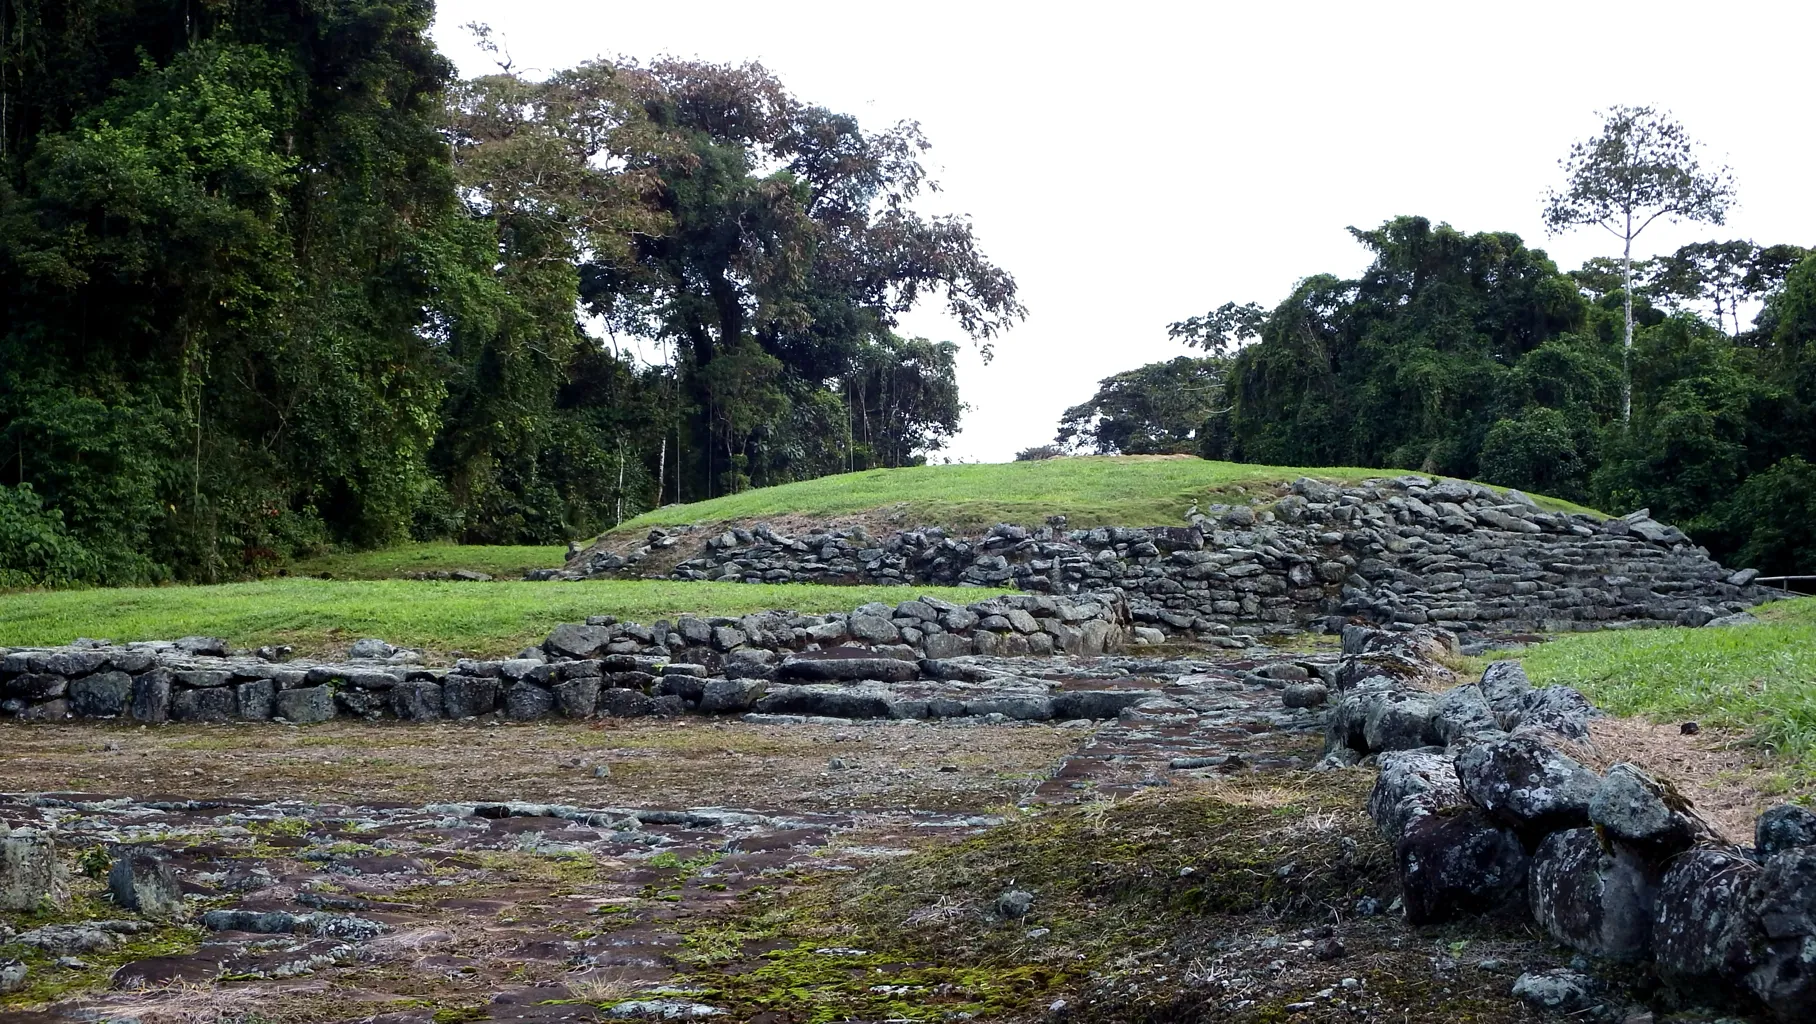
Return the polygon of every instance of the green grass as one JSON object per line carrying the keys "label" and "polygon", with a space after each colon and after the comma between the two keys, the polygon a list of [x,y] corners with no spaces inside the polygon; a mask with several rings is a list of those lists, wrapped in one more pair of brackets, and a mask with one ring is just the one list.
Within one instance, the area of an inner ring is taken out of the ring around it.
{"label": "green grass", "polygon": [[565,548],[558,546],[471,545],[440,542],[405,544],[381,550],[327,554],[299,560],[286,568],[294,575],[318,576],[325,573],[336,579],[383,579],[402,578],[414,573],[471,570],[502,578],[519,578],[530,569],[562,566],[565,560]]}
{"label": "green grass", "polygon": [[350,581],[290,578],[223,585],[21,592],[0,594],[0,646],[59,645],[80,636],[118,640],[168,639],[194,634],[223,637],[236,647],[288,643],[304,653],[322,653],[366,635],[436,652],[457,650],[484,655],[506,654],[538,641],[555,625],[599,614],[645,623],[682,614],[733,615],[778,608],[809,612],[842,611],[875,599],[896,603],[923,592],[958,601],[979,601],[1000,591],[977,588],[841,587],[800,584],[732,584],[630,580],[622,581],[456,583],[394,580]]}
{"label": "green grass", "polygon": [[1561,637],[1514,654],[1537,684],[1564,683],[1576,686],[1603,708],[1620,715],[1642,715],[1662,721],[1695,720],[1702,724],[1742,730],[1787,760],[1790,772],[1800,783],[1816,782],[1816,597],[1776,602],[1756,610],[1761,624],[1722,628],[1610,631]]}
{"label": "green grass", "polygon": [[[641,531],[653,526],[770,517],[786,514],[827,516],[883,509],[900,510],[914,524],[974,527],[1003,521],[1036,524],[1053,514],[1066,514],[1073,526],[1118,525],[1180,525],[1190,504],[1243,499],[1237,488],[1253,491],[1308,476],[1340,481],[1391,476],[1405,471],[1380,469],[1275,467],[1200,460],[1195,458],[1084,457],[1000,464],[966,464],[865,471],[770,487],[688,504],[663,507],[634,518],[612,532]],[[1567,502],[1534,496],[1541,505],[1556,510],[1592,511]]]}

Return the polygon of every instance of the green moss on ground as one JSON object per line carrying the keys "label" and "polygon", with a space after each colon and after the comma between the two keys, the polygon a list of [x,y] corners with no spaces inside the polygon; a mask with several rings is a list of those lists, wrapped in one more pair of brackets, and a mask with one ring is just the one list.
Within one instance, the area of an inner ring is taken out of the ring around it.
{"label": "green moss on ground", "polygon": [[[1303,475],[1342,482],[1397,475],[1406,471],[1345,467],[1279,467],[1210,461],[1189,457],[1135,457],[1084,457],[1001,464],[969,464],[873,470],[756,489],[699,502],[662,507],[628,521],[607,536],[645,532],[653,526],[719,522],[790,515],[833,516],[881,510],[900,515],[905,524],[973,528],[1003,522],[1038,524],[1054,514],[1067,514],[1071,526],[1121,525],[1130,526],[1183,525],[1185,512],[1194,503],[1246,501],[1258,492],[1267,494]],[[1593,511],[1565,501],[1534,496],[1546,508],[1588,512]]]}
{"label": "green moss on ground", "polygon": [[[1180,938],[1222,935],[1238,923],[1310,921],[1388,884],[1389,853],[1359,811],[1371,780],[1363,773],[1329,773],[1241,783],[1209,794],[1154,794],[1116,804],[1104,803],[1031,813],[965,841],[938,844],[858,873],[831,872],[805,877],[792,886],[746,893],[735,915],[692,922],[675,959],[688,973],[674,981],[740,1020],[768,1011],[787,1021],[936,1020],[960,1013],[995,1019],[1039,1009],[1137,954],[1149,953]],[[1012,888],[1034,894],[1032,910],[1024,917],[1004,917],[997,900]]]}
{"label": "green moss on ground", "polygon": [[733,616],[780,608],[809,612],[845,611],[873,599],[895,603],[924,592],[963,602],[980,600],[1001,591],[975,588],[843,587],[802,584],[729,584],[634,580],[467,583],[389,580],[339,581],[290,578],[221,585],[0,593],[0,646],[53,645],[84,636],[122,641],[172,638],[194,634],[221,636],[237,647],[287,643],[307,654],[331,653],[362,637],[377,636],[402,645],[443,653],[456,650],[486,656],[505,655],[539,641],[556,625],[602,614],[644,623],[685,614]]}

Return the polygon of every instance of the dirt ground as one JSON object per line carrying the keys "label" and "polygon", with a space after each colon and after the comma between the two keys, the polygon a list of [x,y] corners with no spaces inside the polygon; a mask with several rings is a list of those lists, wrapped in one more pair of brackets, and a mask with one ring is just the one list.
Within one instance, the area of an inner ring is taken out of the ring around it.
{"label": "dirt ground", "polygon": [[[508,724],[335,722],[303,729],[273,724],[0,726],[0,826],[53,830],[71,880],[65,903],[0,915],[0,961],[19,956],[30,970],[22,987],[0,999],[5,1024],[112,1020],[156,1024],[458,1024],[465,1021],[705,1019],[756,1024],[907,1021],[1510,1024],[1540,1019],[1509,993],[1518,974],[1572,960],[1518,915],[1413,929],[1396,912],[1397,872],[1364,810],[1372,769],[1314,772],[1323,728],[1319,710],[1285,708],[1254,654],[1224,652],[1139,665],[1157,698],[1099,723],[752,721],[698,718]],[[1611,720],[1597,723],[1594,758],[1637,761],[1681,782],[1715,820],[1738,823],[1761,777],[1721,741]],[[166,851],[186,898],[184,919],[142,920],[105,900],[107,865],[136,845]],[[1051,670],[1091,688],[1135,683],[1113,659],[1057,665]]]}

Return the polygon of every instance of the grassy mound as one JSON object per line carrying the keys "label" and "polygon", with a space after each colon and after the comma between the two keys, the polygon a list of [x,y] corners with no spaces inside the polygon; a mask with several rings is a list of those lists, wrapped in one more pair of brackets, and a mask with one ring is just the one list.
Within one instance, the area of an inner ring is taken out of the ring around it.
{"label": "grassy mound", "polygon": [[1601,707],[1620,715],[1642,715],[1661,721],[1697,720],[1702,724],[1743,731],[1786,758],[1794,782],[1802,786],[1816,784],[1816,597],[1780,601],[1755,609],[1761,624],[1699,629],[1678,628],[1571,634],[1505,656],[1518,658],[1536,683],[1575,685]]}
{"label": "grassy mound", "polygon": [[[1342,482],[1397,475],[1402,470],[1280,467],[1209,461],[1191,457],[1066,457],[1034,462],[929,466],[859,472],[758,489],[699,502],[662,507],[626,522],[612,534],[646,530],[653,526],[768,518],[786,515],[833,516],[885,510],[912,524],[970,528],[1002,522],[1037,523],[1054,514],[1065,514],[1073,526],[1120,525],[1138,526],[1181,525],[1189,505],[1249,500],[1258,490],[1269,492],[1303,475]],[[1533,496],[1551,510],[1591,511],[1571,503]]]}
{"label": "grassy mound", "polygon": [[646,623],[683,614],[736,615],[781,607],[806,612],[845,611],[873,599],[896,603],[918,593],[937,594],[959,602],[979,601],[999,591],[974,588],[841,587],[797,584],[723,584],[633,580],[627,581],[454,583],[394,580],[350,581],[292,578],[221,585],[0,593],[0,646],[53,645],[84,636],[123,641],[172,638],[195,634],[224,637],[234,646],[289,644],[306,654],[329,654],[361,637],[372,636],[438,653],[456,650],[486,656],[507,654],[541,640],[555,625],[601,614]]}

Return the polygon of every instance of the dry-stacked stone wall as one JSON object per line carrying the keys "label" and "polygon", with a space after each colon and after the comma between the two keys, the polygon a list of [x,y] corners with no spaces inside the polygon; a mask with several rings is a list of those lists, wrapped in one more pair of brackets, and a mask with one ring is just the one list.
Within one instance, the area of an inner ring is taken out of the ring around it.
{"label": "dry-stacked stone wall", "polygon": [[[1380,768],[1368,809],[1384,837],[1395,846],[1405,914],[1412,923],[1429,924],[1476,913],[1524,911],[1558,941],[1589,956],[1654,964],[1663,981],[1691,1000],[1715,999],[1769,1012],[1784,1021],[1807,1021],[1816,1001],[1816,813],[1785,804],[1759,816],[1752,845],[1729,844],[1712,830],[1673,786],[1628,763],[1598,774],[1568,752],[1588,739],[1595,708],[1572,687],[1533,687],[1516,661],[1490,664],[1479,683],[1460,686],[1436,656],[1455,649],[1455,636],[1428,628],[1399,633],[1347,628],[1336,697],[1327,715],[1327,769],[1367,759]],[[1594,981],[1572,971],[1523,976],[1514,992],[1566,1013],[1590,1014],[1601,999]]]}
{"label": "dry-stacked stone wall", "polygon": [[[1757,604],[1770,595],[1752,584],[1754,570],[1728,571],[1676,529],[1637,513],[1616,519],[1542,510],[1518,492],[1414,475],[1341,486],[1305,477],[1265,505],[1212,506],[1185,527],[1065,529],[1063,516],[1037,528],[999,524],[978,537],[957,536],[938,528],[906,530],[879,537],[859,527],[788,535],[764,524],[725,530],[706,539],[700,554],[676,564],[668,576],[684,580],[1012,586],[1024,591],[1066,594],[1118,588],[1126,592],[1137,625],[1207,640],[1239,630],[1289,631],[1357,618],[1379,623],[1430,624],[1459,632],[1572,631],[1641,624],[1699,625]],[[636,552],[587,552],[565,569],[540,571],[538,579],[633,574],[651,553],[676,546],[690,531],[659,529]]]}
{"label": "dry-stacked stone wall", "polygon": [[509,719],[749,712],[864,718],[958,717],[1004,713],[1021,718],[1094,717],[1078,700],[1056,702],[1005,683],[967,694],[968,677],[1000,675],[949,662],[962,656],[1091,655],[1117,649],[1131,639],[1127,608],[1119,592],[1096,595],[1006,595],[962,606],[925,595],[893,605],[872,602],[847,613],[804,615],[780,610],[734,618],[685,616],[647,626],[601,617],[557,627],[540,646],[503,660],[461,660],[451,667],[428,667],[417,654],[377,640],[360,640],[345,663],[290,661],[283,650],[229,651],[222,640],[202,637],[116,645],[90,640],[56,648],[0,649],[0,716],[29,721],[124,719],[142,722],[257,720],[315,723],[337,717],[457,720],[497,714]]}

